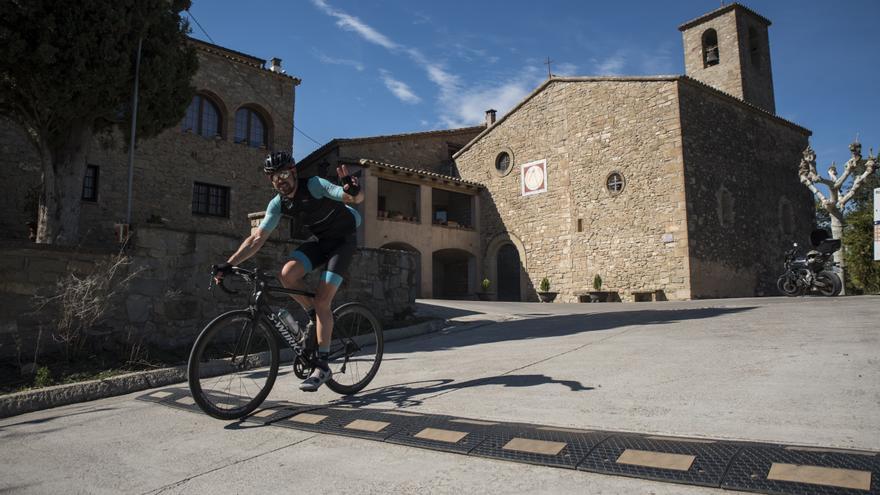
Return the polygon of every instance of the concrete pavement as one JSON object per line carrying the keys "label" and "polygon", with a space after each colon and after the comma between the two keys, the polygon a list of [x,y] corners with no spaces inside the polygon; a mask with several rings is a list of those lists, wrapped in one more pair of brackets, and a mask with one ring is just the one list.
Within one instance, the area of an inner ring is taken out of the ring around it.
{"label": "concrete pavement", "polygon": [[[422,301],[421,313],[441,316],[466,325],[388,345],[380,373],[368,389],[346,403],[369,408],[403,408],[420,412],[569,427],[880,451],[880,297],[840,298],[773,298],[629,304],[559,304]],[[481,459],[355,439],[227,422],[132,399],[140,393],[0,419],[0,491],[31,493],[117,493],[286,492],[296,489],[369,493],[535,492],[540,493],[722,493],[717,490]],[[318,405],[341,399],[327,389],[311,395],[296,391],[296,378],[289,372],[278,381],[270,398]]]}

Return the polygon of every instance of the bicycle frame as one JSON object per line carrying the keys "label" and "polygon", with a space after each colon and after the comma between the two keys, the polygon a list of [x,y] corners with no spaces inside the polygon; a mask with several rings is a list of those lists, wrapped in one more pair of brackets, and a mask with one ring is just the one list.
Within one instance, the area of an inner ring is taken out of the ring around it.
{"label": "bicycle frame", "polygon": [[[292,334],[286,323],[284,323],[267,301],[268,294],[276,293],[290,295],[299,295],[314,298],[315,294],[308,291],[297,289],[291,289],[267,283],[273,278],[257,269],[253,271],[237,268],[233,273],[242,277],[254,287],[250,296],[247,310],[251,313],[253,325],[257,325],[262,317],[270,326],[294,352],[298,356],[304,356],[305,350]],[[331,360],[346,353],[347,345],[340,350],[330,355]],[[237,295],[238,291],[233,291],[225,287],[222,282],[218,285],[224,292]],[[349,357],[346,356],[346,364]]]}

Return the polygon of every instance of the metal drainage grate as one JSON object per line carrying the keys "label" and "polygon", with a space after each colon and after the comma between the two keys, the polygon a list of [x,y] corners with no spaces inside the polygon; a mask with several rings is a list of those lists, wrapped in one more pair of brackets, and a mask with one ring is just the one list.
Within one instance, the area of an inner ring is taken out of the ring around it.
{"label": "metal drainage grate", "polygon": [[[402,417],[393,417],[375,412],[362,409],[337,407],[324,407],[326,408],[315,409],[273,422],[274,425],[295,429],[332,434],[350,436],[375,440],[384,440],[400,431],[407,424],[413,422],[413,418]],[[420,417],[415,421],[422,421]]]}
{"label": "metal drainage grate", "polygon": [[394,435],[386,439],[386,442],[455,453],[467,454],[487,438],[487,426],[463,422],[451,422],[449,417],[425,415],[420,420],[404,423],[402,428]]}
{"label": "metal drainage grate", "polygon": [[545,429],[523,425],[503,424],[483,430],[487,438],[470,453],[473,455],[526,463],[570,468],[574,469],[593,448],[608,436],[608,432],[579,432]]}
{"label": "metal drainage grate", "polygon": [[578,466],[579,470],[644,478],[655,480],[718,487],[730,461],[739,449],[737,445],[720,442],[671,438],[648,437],[635,435],[615,435],[608,438],[594,449]]}
{"label": "metal drainage grate", "polygon": [[722,484],[722,488],[778,494],[855,495],[880,494],[880,457],[875,453],[824,451],[794,447],[775,447],[758,445],[745,447],[733,461]]}
{"label": "metal drainage grate", "polygon": [[277,403],[273,401],[265,401],[258,409],[243,419],[243,421],[258,424],[267,425],[300,413],[310,411],[321,408],[323,406],[306,405],[282,401]]}

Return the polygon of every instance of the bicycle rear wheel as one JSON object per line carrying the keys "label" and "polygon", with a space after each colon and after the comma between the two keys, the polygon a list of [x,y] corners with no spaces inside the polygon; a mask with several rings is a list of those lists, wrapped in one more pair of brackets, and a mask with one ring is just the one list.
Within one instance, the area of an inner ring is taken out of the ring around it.
{"label": "bicycle rear wheel", "polygon": [[188,380],[193,399],[206,414],[219,419],[228,420],[241,418],[255,410],[265,399],[271,390],[277,376],[279,364],[279,351],[275,336],[262,320],[255,321],[248,310],[227,312],[210,322],[196,339],[188,362]]}
{"label": "bicycle rear wheel", "polygon": [[327,382],[327,386],[336,393],[347,395],[354,394],[366,387],[375,376],[380,366],[384,348],[384,340],[381,325],[371,311],[364,305],[357,303],[350,303],[341,306],[334,311],[334,325],[331,343],[329,365],[333,374],[331,380]]}

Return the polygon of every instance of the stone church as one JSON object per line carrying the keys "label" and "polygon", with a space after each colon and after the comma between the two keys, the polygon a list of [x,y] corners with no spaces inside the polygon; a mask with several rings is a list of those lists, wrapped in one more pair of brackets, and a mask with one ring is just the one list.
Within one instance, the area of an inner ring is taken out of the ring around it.
{"label": "stone church", "polygon": [[[551,77],[496,122],[494,110],[487,112],[486,126],[461,130],[477,134],[453,154],[454,168],[442,162],[450,146],[423,146],[419,153],[394,153],[405,144],[445,137],[430,133],[334,141],[307,157],[307,163],[332,158],[364,167],[367,199],[361,208],[366,220],[360,239],[363,246],[413,250],[421,258],[420,293],[422,297],[474,297],[484,277],[490,279],[493,299],[535,301],[541,280],[546,277],[559,302],[587,301],[597,274],[602,278],[601,297],[607,300],[642,301],[773,295],[784,249],[810,231],[813,220],[812,196],[798,181],[797,168],[811,131],[775,115],[768,27],[771,21],[739,4],[729,4],[681,25],[686,75],[641,77]],[[450,203],[461,205],[450,233]],[[408,205],[388,212],[390,203]],[[390,217],[403,222],[391,225]]]}
{"label": "stone church", "polygon": [[483,184],[480,230],[483,275],[514,286],[521,299],[531,299],[544,276],[562,301],[576,302],[591,290],[595,275],[602,276],[602,290],[621,300],[681,299],[773,295],[784,249],[810,231],[813,219],[812,195],[798,182],[797,166],[812,132],[775,115],[768,27],[771,21],[739,4],[729,4],[682,25],[686,76],[551,78],[454,155],[460,177]]}

